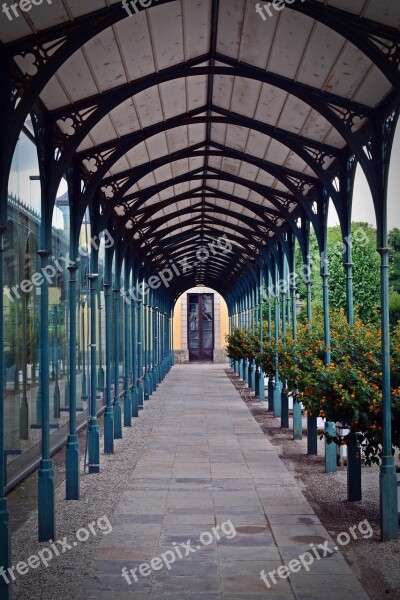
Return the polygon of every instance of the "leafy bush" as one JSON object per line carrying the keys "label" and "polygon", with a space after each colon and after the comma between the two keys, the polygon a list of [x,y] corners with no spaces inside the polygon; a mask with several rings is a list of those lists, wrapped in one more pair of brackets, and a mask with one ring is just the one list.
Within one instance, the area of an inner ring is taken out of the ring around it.
{"label": "leafy bush", "polygon": [[[367,464],[378,463],[382,453],[383,425],[381,332],[379,326],[374,323],[365,324],[357,318],[353,326],[349,326],[343,310],[334,310],[331,314],[331,362],[327,365],[322,314],[316,313],[311,323],[299,322],[297,340],[288,333],[280,339],[278,345],[268,340],[263,342],[261,355],[259,351],[259,339],[246,331],[234,330],[231,352],[240,347],[241,358],[257,359],[261,361],[265,373],[270,376],[274,374],[276,355],[278,359],[280,379],[286,380],[288,391],[292,392],[297,401],[301,401],[308,413],[314,416],[320,416],[352,430],[350,434],[364,443],[364,451]],[[391,340],[391,392],[393,445],[400,449],[400,324],[393,328]],[[329,436],[325,434],[329,442],[340,444],[348,442],[348,436],[341,438]]]}

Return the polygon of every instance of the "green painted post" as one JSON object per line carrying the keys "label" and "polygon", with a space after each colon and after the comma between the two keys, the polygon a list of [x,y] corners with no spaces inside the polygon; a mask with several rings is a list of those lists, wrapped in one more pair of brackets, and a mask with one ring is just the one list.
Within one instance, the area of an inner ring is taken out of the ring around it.
{"label": "green painted post", "polygon": [[[310,231],[308,226],[307,231],[307,271],[306,280],[307,292],[306,299],[308,328],[311,328],[312,312],[312,293],[310,250]],[[317,417],[307,414],[307,455],[317,455],[318,449],[317,424]]]}
{"label": "green painted post", "polygon": [[[279,358],[276,352],[275,361],[275,371],[273,393],[273,409],[275,418],[280,418],[282,413],[282,403],[281,399],[282,391],[282,384],[279,378],[279,373],[278,362]],[[274,314],[275,328],[275,344],[278,344],[279,338],[280,307],[279,296],[279,290],[277,286],[278,274],[278,269],[275,263],[275,310]]]}
{"label": "green painted post", "polygon": [[97,387],[100,391],[104,393],[105,377],[103,366],[103,360],[102,337],[102,316],[101,293],[101,281],[99,277],[98,283],[99,283],[97,292],[98,314],[98,340],[99,344],[98,361],[99,364],[98,369],[98,376]]}
{"label": "green painted post", "polygon": [[86,401],[88,397],[87,392],[86,367],[86,354],[85,321],[86,294],[87,293],[83,293],[81,302],[82,310],[82,320],[81,318],[82,324],[82,388],[81,399]]}
{"label": "green painted post", "polygon": [[[255,288],[254,283],[251,288],[250,294],[251,302],[251,330],[253,335],[255,334],[256,326],[256,307]],[[254,357],[251,362],[251,371],[250,386],[255,392],[256,384],[256,365]]]}
{"label": "green painted post", "polygon": [[138,298],[137,305],[137,367],[138,389],[138,406],[139,410],[143,410],[144,395],[143,382],[143,320],[142,309],[143,305],[142,301]]}
{"label": "green painted post", "polygon": [[[56,539],[55,506],[55,482],[53,464],[50,455],[50,426],[49,403],[49,284],[45,277],[41,286],[40,305],[40,384],[41,394],[42,454],[38,474],[38,506],[39,542],[43,542]],[[45,249],[37,251],[41,261],[41,269],[44,273],[49,262],[50,251]],[[42,243],[46,244],[45,222],[42,222]]]}
{"label": "green painted post", "polygon": [[[259,303],[259,307],[260,329],[260,345],[261,351],[262,349],[264,340],[263,335],[264,335],[263,326],[263,310],[264,288],[264,281],[263,266],[261,266],[260,271],[260,280]],[[259,391],[259,395],[260,401],[265,401],[265,395],[264,374],[262,364],[262,351],[261,352],[261,358],[259,367],[260,373]]]}
{"label": "green painted post", "polygon": [[[132,298],[131,303],[131,332],[132,336],[131,340],[132,356],[132,362],[131,366],[132,372],[132,417],[138,417],[138,399],[137,376],[137,319],[136,300]],[[132,276],[132,284],[134,283],[134,279]]]}
{"label": "green painted post", "polygon": [[[302,412],[300,403],[293,399],[293,440],[302,440]],[[293,276],[290,281],[292,294],[292,331],[293,339],[297,340],[297,317],[296,294],[296,286],[295,279]],[[291,264],[292,273],[296,273],[295,246],[295,242],[293,238],[292,243],[292,266]]]}
{"label": "green painted post", "polygon": [[113,404],[114,422],[114,439],[122,439],[122,412],[119,391],[119,372],[120,350],[120,287],[121,283],[120,274],[121,265],[119,263],[118,251],[115,257],[115,276],[114,299],[114,382],[114,400]]}
{"label": "green painted post", "polygon": [[[272,285],[272,278],[270,270],[268,268],[268,330],[268,338],[269,342],[272,342],[272,307],[271,296],[270,292]],[[274,389],[273,378],[269,374],[268,381],[268,411],[273,413],[274,409]]]}
{"label": "green painted post", "polygon": [[[129,374],[131,362],[130,355],[130,343],[131,339],[130,318],[131,309],[129,296],[125,293],[124,298],[124,315],[125,319],[124,324],[124,427],[131,427],[132,423],[132,399],[129,381]],[[125,271],[124,278],[127,288],[129,288],[130,275],[130,271],[127,259],[124,262]]]}
{"label": "green painted post", "polygon": [[54,333],[54,342],[53,346],[54,358],[54,369],[55,381],[53,399],[53,416],[56,420],[60,418],[60,401],[61,399],[59,383],[59,372],[58,349],[58,335],[59,305],[55,304],[53,307]]}
{"label": "green painted post", "polygon": [[[73,259],[73,263],[69,268],[70,275],[69,304],[70,315],[69,324],[69,358],[70,372],[68,385],[70,389],[69,396],[69,433],[66,446],[65,460],[66,468],[66,500],[80,500],[80,451],[77,433],[76,410],[76,386],[77,380],[76,373],[77,369],[76,360],[76,345],[73,341],[77,336],[77,304],[77,294],[76,290],[77,282],[76,276],[78,268]],[[77,255],[71,253],[74,258]]]}
{"label": "green painted post", "polygon": [[[4,360],[4,352],[0,352],[0,459],[0,558],[0,566],[7,570],[12,566],[11,539],[11,532],[10,517],[5,492],[5,461],[3,460],[5,447],[4,432],[5,427],[4,376],[5,369]],[[6,230],[4,226],[0,226],[0,326],[0,347],[4,349],[4,297],[2,292],[4,281],[3,271],[4,235]],[[1,576],[0,581],[0,597],[5,600],[12,600],[12,585],[7,583],[5,579]]]}
{"label": "green painted post", "polygon": [[[325,225],[324,232],[324,241],[322,257],[321,274],[323,281],[323,305],[324,327],[325,358],[325,362],[328,366],[331,362],[331,349],[329,302],[328,268],[327,232],[327,229]],[[337,468],[336,445],[332,443],[328,444],[325,440],[325,469],[327,473],[331,473],[336,472]],[[334,423],[326,422],[325,425],[325,431],[331,435],[335,435],[336,428]]]}
{"label": "green painted post", "polygon": [[112,405],[112,399],[111,386],[112,382],[111,365],[111,352],[112,336],[111,332],[112,310],[112,301],[111,297],[112,281],[112,250],[107,248],[105,258],[105,266],[103,283],[104,291],[105,313],[105,386],[106,406],[104,416],[104,453],[109,454],[114,453],[114,413]]}
{"label": "green painted post", "polygon": [[[284,285],[284,290],[282,293],[282,336],[286,336],[287,310],[287,288],[286,290],[288,272],[287,274],[287,260],[285,255],[283,253],[283,276],[285,284]],[[281,428],[289,428],[289,400],[286,387],[287,387],[287,383],[285,379],[282,382],[281,407]]]}
{"label": "green painted post", "polygon": [[307,414],[307,455],[317,455],[318,451],[318,447],[317,424],[317,417]]}
{"label": "green painted post", "polygon": [[90,416],[88,428],[88,449],[89,473],[100,473],[100,434],[97,416],[97,356],[96,337],[97,339],[96,328],[97,314],[96,305],[98,274],[97,250],[92,247],[91,254],[91,273],[89,274],[90,290],[90,314],[91,330],[90,357],[91,365],[90,376],[91,380],[90,389]]}
{"label": "green painted post", "polygon": [[152,344],[153,352],[152,350],[153,373],[153,392],[156,391],[158,383],[158,365],[157,348],[158,342],[157,319],[157,307],[155,304],[154,294],[152,294],[152,299],[153,303],[152,310]]}
{"label": "green painted post", "polygon": [[[325,469],[327,473],[332,473],[336,472],[337,468],[336,443],[331,443],[325,442]],[[330,436],[335,436],[336,430],[335,423],[331,422],[326,422],[325,426],[325,430]]]}
{"label": "green painted post", "polygon": [[154,307],[154,296],[153,291],[150,295],[149,310],[149,355],[150,369],[149,373],[150,381],[150,396],[154,392],[156,388],[155,365],[155,353],[154,334],[155,336],[154,327],[154,316],[155,312]]}
{"label": "green painted post", "polygon": [[381,257],[381,318],[382,340],[382,369],[383,379],[382,383],[383,405],[383,452],[380,469],[380,502],[381,536],[383,541],[398,540],[398,514],[397,479],[392,448],[392,422],[391,399],[390,370],[390,339],[389,316],[389,270],[387,228],[386,215],[382,226],[381,239],[382,246],[379,250]]}
{"label": "green painted post", "polygon": [[143,347],[144,369],[144,401],[149,400],[150,396],[150,384],[148,370],[148,306],[143,301]]}
{"label": "green painted post", "polygon": [[362,479],[361,472],[362,474],[361,465],[361,447],[356,434],[351,431],[347,448],[347,497],[348,501],[362,501]]}
{"label": "green painted post", "polygon": [[[362,472],[361,449],[357,439],[351,435],[349,441],[347,450],[348,454],[347,465],[347,497],[348,501],[358,501],[362,499]],[[351,221],[348,217],[348,225],[344,242],[345,244],[344,264],[346,275],[346,308],[347,320],[350,326],[353,326],[354,322],[353,280],[352,246],[351,237]]]}
{"label": "green painted post", "polygon": [[[21,297],[22,309],[22,365],[23,369],[22,373],[23,377],[22,388],[22,396],[20,410],[20,439],[25,440],[29,440],[29,407],[27,397],[27,323],[27,298],[25,294]],[[1,253],[0,258],[1,260]]]}

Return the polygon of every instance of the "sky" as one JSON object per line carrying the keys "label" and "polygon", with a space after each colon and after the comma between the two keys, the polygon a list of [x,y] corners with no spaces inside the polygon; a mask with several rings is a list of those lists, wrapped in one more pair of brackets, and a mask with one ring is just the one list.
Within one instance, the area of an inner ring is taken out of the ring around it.
{"label": "sky", "polygon": [[[388,228],[391,229],[395,227],[400,228],[400,122],[396,132],[393,148],[390,168],[388,192]],[[353,202],[353,208],[352,221],[357,222],[367,222],[376,227],[376,222],[371,193],[366,179],[362,169],[358,166],[355,180]],[[339,224],[338,218],[335,209],[333,209],[331,204],[328,223],[330,226]]]}

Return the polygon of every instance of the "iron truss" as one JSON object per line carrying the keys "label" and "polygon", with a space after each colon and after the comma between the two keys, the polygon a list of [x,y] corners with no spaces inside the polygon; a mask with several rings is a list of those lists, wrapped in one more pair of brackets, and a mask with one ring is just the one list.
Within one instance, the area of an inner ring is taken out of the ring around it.
{"label": "iron truss", "polygon": [[[195,254],[207,237],[218,237],[223,226],[235,243],[229,265],[212,256],[208,265],[182,279],[182,287],[206,277],[217,286],[223,264],[228,274],[224,279],[225,292],[250,260],[258,260],[265,248],[277,243],[284,247],[292,235],[298,239],[304,254],[306,250],[306,220],[312,223],[321,245],[326,221],[327,198],[332,198],[345,233],[349,226],[349,194],[355,169],[348,165],[361,164],[373,191],[378,223],[382,221],[383,188],[387,167],[381,155],[387,156],[392,140],[400,91],[400,35],[396,29],[311,0],[290,5],[288,9],[301,13],[327,26],[352,44],[377,66],[392,85],[392,92],[382,105],[374,108],[239,61],[217,51],[219,0],[212,0],[209,52],[202,55],[52,111],[46,110],[40,99],[41,92],[66,61],[89,40],[128,16],[120,3],[47,29],[1,47],[1,59],[5,83],[1,98],[3,151],[1,193],[3,208],[6,201],[7,176],[18,135],[28,115],[32,116],[38,143],[45,212],[50,215],[60,179],[72,171],[79,179],[79,201],[71,201],[76,208],[75,220],[77,228],[87,206],[91,207],[93,223],[99,228],[109,226],[133,251],[148,258],[148,267],[154,269],[186,252],[192,243]],[[238,77],[254,80],[290,94],[303,102],[320,115],[339,133],[343,141],[343,149],[243,116],[213,103],[215,76]],[[77,151],[80,145],[102,118],[127,99],[162,83],[197,76],[207,76],[207,100],[204,106],[85,150]],[[272,163],[215,142],[212,138],[212,127],[216,124],[237,126],[261,133],[285,146],[308,166],[312,175]],[[123,172],[109,175],[119,158],[141,143],[160,133],[200,123],[206,124],[204,141]],[[147,175],[168,164],[196,157],[204,158],[204,167],[136,193],[129,191]],[[253,166],[271,176],[281,185],[278,190],[210,167],[210,157],[230,158]],[[231,182],[257,194],[269,204],[265,211],[258,201],[248,200],[218,191],[218,182]],[[168,191],[169,199],[157,204],[157,213],[176,203],[177,211],[154,217],[152,205],[146,205],[160,190]],[[168,214],[193,230],[183,246],[175,238]],[[173,187],[179,183],[199,181],[196,192],[176,196]],[[43,247],[49,244],[45,231],[42,237]],[[149,231],[154,249],[150,250]],[[176,245],[166,243],[174,238]]]}

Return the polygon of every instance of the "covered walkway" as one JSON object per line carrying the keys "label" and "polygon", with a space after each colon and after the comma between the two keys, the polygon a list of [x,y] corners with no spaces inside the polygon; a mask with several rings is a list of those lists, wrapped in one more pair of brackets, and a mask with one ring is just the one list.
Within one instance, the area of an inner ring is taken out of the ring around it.
{"label": "covered walkway", "polygon": [[[380,450],[381,538],[386,542],[398,539],[397,483],[393,444],[400,445],[392,432],[392,402],[400,402],[400,383],[392,390],[389,294],[388,184],[400,111],[400,2],[393,0],[275,0],[262,6],[252,0],[48,0],[3,4],[0,25],[0,362],[0,568],[11,569],[13,560],[7,492],[10,476],[27,472],[12,464],[19,459],[27,469],[39,458],[37,539],[46,544],[59,537],[56,515],[56,479],[52,448],[57,434],[65,439],[65,497],[71,510],[82,504],[83,470],[78,435],[83,420],[88,425],[84,467],[94,481],[101,481],[104,465],[118,465],[120,447],[146,411],[142,409],[169,375],[168,412],[154,430],[148,452],[127,484],[117,512],[119,521],[98,558],[97,579],[87,578],[95,597],[125,598],[133,587],[124,582],[119,569],[153,557],[176,540],[199,534],[227,518],[239,529],[236,537],[219,541],[177,563],[167,576],[164,568],[142,577],[137,586],[159,598],[159,590],[176,598],[183,582],[208,600],[221,593],[232,600],[239,591],[252,600],[267,591],[258,573],[263,564],[266,571],[324,537],[320,524],[301,520],[313,513],[222,371],[200,366],[174,369],[173,325],[178,297],[194,287],[211,287],[227,301],[230,333],[244,329],[259,340],[258,357],[234,359],[232,367],[262,400],[265,374],[269,375],[268,407],[285,419],[288,406],[282,356],[275,351],[267,374],[263,341],[278,344],[288,331],[298,342],[297,294],[301,295],[307,327],[312,327],[315,299],[322,307],[321,361],[326,368],[334,363],[328,268],[328,215],[336,210],[343,250],[340,258],[347,326],[354,328],[357,312],[353,263],[353,192],[357,170],[364,174],[373,202],[380,273],[379,359],[368,409],[379,403],[376,437]],[[302,568],[289,587],[286,577],[267,592],[312,600],[322,583],[337,599],[346,582],[346,599],[362,597],[343,572],[317,577],[325,561],[314,561],[313,584]],[[201,359],[216,335],[202,301],[190,313],[193,348]],[[361,452],[354,442],[349,453],[349,499],[361,499]],[[317,416],[310,413],[307,420],[308,454],[316,454]],[[326,472],[336,471],[336,447],[325,444]],[[296,402],[294,419],[295,440],[301,440],[301,409]],[[325,430],[330,437],[341,420],[336,413],[326,419]],[[0,598],[12,600],[12,587],[0,577]],[[348,388],[357,403],[366,397],[362,381],[358,397]],[[313,244],[321,267],[311,264]],[[320,280],[320,299],[311,285]],[[328,564],[341,566],[338,558],[330,558]],[[102,443],[99,419],[104,414]],[[45,597],[39,588],[33,600]]]}
{"label": "covered walkway", "polygon": [[[260,571],[272,572],[284,564],[328,540],[331,549],[335,544],[304,497],[295,479],[287,470],[228,378],[222,365],[175,366],[164,385],[168,387],[165,415],[153,429],[146,452],[129,479],[112,518],[113,532],[103,539],[90,573],[83,584],[85,598],[92,600],[155,598],[193,599],[198,600],[276,598],[286,599],[345,598],[363,600],[368,598],[339,552],[314,561],[307,572],[303,567],[288,579],[277,576],[276,586],[269,578],[270,589],[260,578]],[[151,572],[141,565],[178,547],[182,549],[183,559],[177,558],[168,571],[165,565]],[[187,558],[184,546],[189,540],[194,551]],[[220,538],[212,531],[218,525]],[[125,566],[126,579],[121,576]],[[146,575],[140,576],[140,567]]]}

